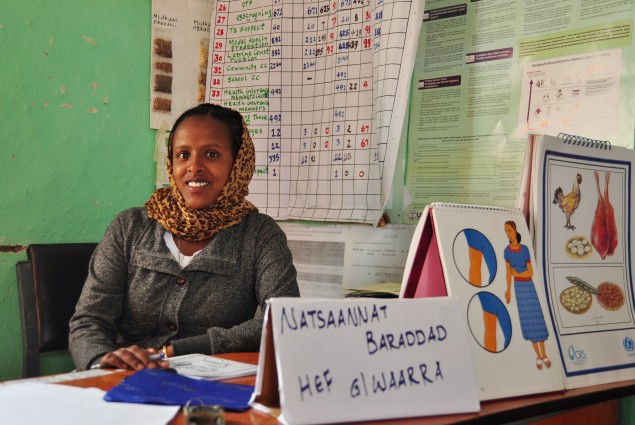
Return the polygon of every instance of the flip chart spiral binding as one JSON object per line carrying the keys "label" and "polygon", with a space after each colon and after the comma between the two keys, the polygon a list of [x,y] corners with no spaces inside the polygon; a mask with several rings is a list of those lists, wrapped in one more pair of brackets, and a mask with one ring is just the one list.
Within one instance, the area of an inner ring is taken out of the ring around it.
{"label": "flip chart spiral binding", "polygon": [[441,209],[451,209],[473,211],[484,211],[492,213],[499,213],[507,215],[511,213],[515,213],[519,211],[519,209],[515,207],[495,206],[486,205],[470,204],[464,204],[441,202],[434,202],[428,205],[430,208]]}
{"label": "flip chart spiral binding", "polygon": [[608,141],[604,141],[571,134],[563,133],[559,133],[557,137],[563,139],[565,143],[566,143],[578,146],[588,147],[607,150],[611,150],[611,143]]}

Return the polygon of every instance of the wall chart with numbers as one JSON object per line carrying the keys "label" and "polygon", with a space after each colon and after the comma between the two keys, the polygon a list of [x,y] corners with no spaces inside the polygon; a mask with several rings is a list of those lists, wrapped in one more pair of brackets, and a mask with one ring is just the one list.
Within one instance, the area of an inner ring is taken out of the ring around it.
{"label": "wall chart with numbers", "polygon": [[261,211],[279,219],[378,223],[390,194],[398,147],[407,106],[415,53],[423,15],[424,0],[217,0],[211,18],[207,77],[206,100],[236,109],[244,115],[256,147],[256,171],[251,185],[249,198]]}

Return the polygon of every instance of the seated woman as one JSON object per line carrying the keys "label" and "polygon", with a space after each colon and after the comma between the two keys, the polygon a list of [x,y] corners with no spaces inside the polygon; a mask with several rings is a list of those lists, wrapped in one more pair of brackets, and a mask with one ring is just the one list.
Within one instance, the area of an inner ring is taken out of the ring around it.
{"label": "seated woman", "polygon": [[144,207],[131,208],[118,215],[108,228],[90,263],[88,277],[70,324],[70,352],[78,369],[86,369],[97,364],[118,368],[137,369],[168,366],[165,361],[151,360],[150,355],[160,353],[170,356],[194,353],[213,354],[226,352],[259,351],[263,313],[256,314],[258,305],[264,310],[266,300],[272,297],[299,296],[296,273],[284,233],[271,217],[257,212],[257,208],[245,198],[255,167],[255,155],[253,143],[240,113],[217,105],[202,104],[187,111],[176,120],[169,138],[167,166],[171,187],[156,190]]}

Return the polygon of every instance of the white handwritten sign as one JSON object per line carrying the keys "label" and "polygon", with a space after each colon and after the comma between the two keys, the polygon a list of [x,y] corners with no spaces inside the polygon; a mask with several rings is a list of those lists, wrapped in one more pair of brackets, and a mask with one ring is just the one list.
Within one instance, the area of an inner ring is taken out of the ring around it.
{"label": "white handwritten sign", "polygon": [[269,302],[264,323],[257,382],[252,404],[273,413],[277,410],[281,422],[292,425],[395,418],[479,411],[477,386],[469,347],[467,330],[458,300],[446,297],[422,299],[354,299],[324,300],[289,298],[273,299]]}

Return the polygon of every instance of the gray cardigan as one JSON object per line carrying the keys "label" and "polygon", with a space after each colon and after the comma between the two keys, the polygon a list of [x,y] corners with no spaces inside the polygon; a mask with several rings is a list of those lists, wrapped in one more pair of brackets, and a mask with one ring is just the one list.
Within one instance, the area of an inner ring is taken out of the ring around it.
{"label": "gray cardigan", "polygon": [[135,344],[147,348],[172,344],[176,355],[192,353],[216,354],[225,352],[258,351],[262,324],[262,314],[255,315],[258,305],[264,310],[266,300],[271,297],[299,296],[296,273],[284,233],[273,219],[261,213],[252,213],[241,223],[218,233],[187,267],[182,270],[163,241],[165,230],[141,208],[133,208],[123,212],[111,223],[90,261],[88,277],[70,324],[69,350],[77,367],[84,370],[96,359],[119,347]]}

